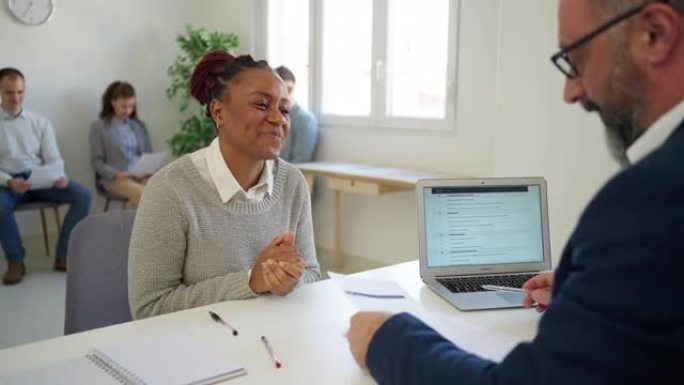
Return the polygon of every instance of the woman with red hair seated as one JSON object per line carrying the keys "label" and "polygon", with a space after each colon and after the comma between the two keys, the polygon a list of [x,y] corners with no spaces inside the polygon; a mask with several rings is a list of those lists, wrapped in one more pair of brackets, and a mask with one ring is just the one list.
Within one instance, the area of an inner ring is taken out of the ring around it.
{"label": "woman with red hair seated", "polygon": [[204,56],[193,71],[190,91],[216,125],[217,138],[207,147],[178,159],[155,174],[144,190],[133,229],[129,257],[129,299],[134,318],[142,318],[222,301],[249,298],[268,292],[284,297],[299,285],[319,280],[320,270],[315,254],[309,193],[304,177],[297,168],[278,158],[281,148],[289,130],[289,111],[291,104],[284,83],[265,61],[255,61],[248,55],[235,57],[223,51],[215,51]]}

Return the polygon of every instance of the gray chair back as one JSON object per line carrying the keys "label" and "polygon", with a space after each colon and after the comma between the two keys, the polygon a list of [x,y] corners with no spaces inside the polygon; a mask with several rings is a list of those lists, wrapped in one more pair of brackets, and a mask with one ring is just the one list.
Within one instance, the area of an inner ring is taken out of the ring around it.
{"label": "gray chair back", "polygon": [[136,211],[116,211],[92,215],[79,222],[72,232],[69,240],[65,315],[65,335],[110,325],[126,322],[132,320],[128,299],[128,279],[127,275],[128,249]]}

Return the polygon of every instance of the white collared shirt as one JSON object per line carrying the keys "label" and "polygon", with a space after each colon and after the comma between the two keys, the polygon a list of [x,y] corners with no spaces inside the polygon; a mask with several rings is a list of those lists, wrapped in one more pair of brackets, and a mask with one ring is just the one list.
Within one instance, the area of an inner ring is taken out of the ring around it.
{"label": "white collared shirt", "polygon": [[224,204],[234,198],[244,202],[260,202],[268,195],[273,193],[274,178],[273,173],[274,160],[266,160],[265,165],[260,178],[256,185],[246,191],[241,187],[226,164],[220,150],[218,138],[215,138],[210,145],[191,154],[191,159],[203,178],[208,182],[216,187],[221,199]]}
{"label": "white collared shirt", "polygon": [[627,151],[627,156],[631,164],[634,164],[647,156],[661,146],[682,122],[684,119],[684,101],[681,101],[680,103],[663,115],[647,129],[637,141],[632,144]]}

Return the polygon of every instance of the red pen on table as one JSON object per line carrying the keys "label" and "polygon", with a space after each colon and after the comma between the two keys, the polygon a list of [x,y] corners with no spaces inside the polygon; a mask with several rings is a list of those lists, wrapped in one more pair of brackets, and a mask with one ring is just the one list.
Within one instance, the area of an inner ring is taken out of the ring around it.
{"label": "red pen on table", "polygon": [[273,360],[275,364],[275,367],[278,369],[282,367],[282,364],[275,354],[273,348],[268,340],[265,336],[261,336],[261,340],[263,343],[267,351]]}

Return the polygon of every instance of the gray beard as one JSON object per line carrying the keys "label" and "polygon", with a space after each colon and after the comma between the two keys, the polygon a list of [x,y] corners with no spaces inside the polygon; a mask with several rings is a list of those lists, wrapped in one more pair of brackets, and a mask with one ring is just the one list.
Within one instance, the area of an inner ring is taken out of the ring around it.
{"label": "gray beard", "polygon": [[645,77],[629,55],[629,45],[626,36],[615,41],[615,65],[604,85],[605,100],[599,105],[591,99],[582,100],[582,105],[586,111],[597,111],[605,127],[605,140],[611,155],[623,169],[628,167],[630,163],[626,150],[635,143],[646,130],[643,124],[647,104],[645,98],[646,92]]}
{"label": "gray beard", "polygon": [[590,100],[582,100],[582,107],[588,112],[597,112],[599,115],[605,127],[605,139],[609,152],[614,160],[623,168],[629,167],[630,163],[627,153],[627,149],[640,137],[644,130],[637,126],[627,114],[621,113],[609,113],[601,109],[597,104]]}
{"label": "gray beard", "polygon": [[610,155],[620,166],[623,169],[627,168],[631,163],[627,155],[627,150],[633,142],[625,142],[622,131],[625,129],[618,127],[612,127],[606,126],[605,139]]}

